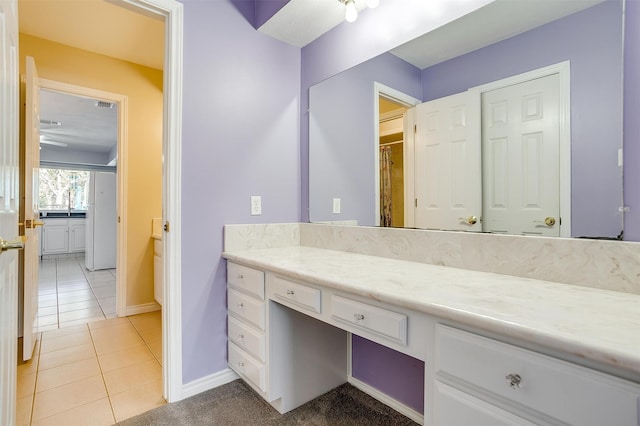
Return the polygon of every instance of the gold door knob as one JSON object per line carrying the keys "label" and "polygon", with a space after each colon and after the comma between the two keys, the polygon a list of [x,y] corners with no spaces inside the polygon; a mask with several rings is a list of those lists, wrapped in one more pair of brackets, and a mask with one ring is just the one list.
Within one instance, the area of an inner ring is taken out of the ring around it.
{"label": "gold door knob", "polygon": [[45,222],[33,219],[28,219],[26,220],[25,221],[25,228],[30,229],[35,228],[38,226],[43,226]]}
{"label": "gold door knob", "polygon": [[20,239],[16,241],[7,241],[0,237],[0,253],[9,250],[15,250],[24,249],[24,243],[27,239],[24,237],[20,237]]}
{"label": "gold door knob", "polygon": [[555,218],[551,217],[546,217],[544,221],[545,224],[550,227],[555,225],[556,221]]}
{"label": "gold door knob", "polygon": [[44,226],[44,222],[42,221],[34,220],[33,222],[33,226],[34,228],[38,226]]}
{"label": "gold door knob", "polygon": [[476,224],[478,220],[476,216],[470,216],[466,218],[460,217],[459,219],[461,222],[466,223],[470,225],[472,225]]}

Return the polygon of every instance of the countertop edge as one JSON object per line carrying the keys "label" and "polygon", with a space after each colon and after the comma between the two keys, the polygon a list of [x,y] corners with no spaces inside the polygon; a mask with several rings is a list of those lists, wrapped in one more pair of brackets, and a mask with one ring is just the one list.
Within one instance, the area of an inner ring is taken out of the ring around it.
{"label": "countertop edge", "polygon": [[[447,320],[453,321],[488,332],[505,336],[564,353],[592,362],[610,367],[617,372],[624,372],[624,379],[640,381],[640,349],[633,353],[612,349],[605,344],[597,345],[574,336],[572,339],[565,335],[535,328],[513,321],[505,321],[490,316],[485,313],[457,309],[445,304],[420,301],[397,294],[393,294],[375,290],[367,291],[336,279],[320,277],[308,272],[286,268],[267,261],[256,260],[256,253],[272,249],[246,250],[223,252],[222,258],[275,273],[283,274],[292,278],[346,292],[380,302],[387,303]],[[527,278],[511,277],[517,281],[548,283],[560,286],[566,286],[569,284],[557,283]],[[458,270],[488,276],[501,276],[494,273]],[[584,291],[603,292],[611,292],[608,290],[588,289]],[[371,256],[342,252],[345,255],[376,257]],[[390,262],[409,262],[411,261],[384,259]],[[336,252],[333,250],[319,249],[313,248],[325,252]],[[458,269],[446,267],[452,270]]]}

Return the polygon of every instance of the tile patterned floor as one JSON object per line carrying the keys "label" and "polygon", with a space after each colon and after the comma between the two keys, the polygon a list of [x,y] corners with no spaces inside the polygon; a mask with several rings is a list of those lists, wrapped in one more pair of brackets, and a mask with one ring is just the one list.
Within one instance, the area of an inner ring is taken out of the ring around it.
{"label": "tile patterned floor", "polygon": [[125,318],[114,318],[42,332],[33,359],[18,366],[18,378],[17,425],[110,425],[165,404],[162,394],[161,351],[161,313],[159,311]]}
{"label": "tile patterned floor", "polygon": [[38,331],[47,331],[116,317],[116,269],[102,270],[92,272],[85,269],[84,264],[84,254],[80,257],[61,257],[42,260],[40,264],[39,277],[39,294]]}
{"label": "tile patterned floor", "polygon": [[116,318],[116,269],[90,272],[84,268],[84,255],[77,257],[61,257],[45,259],[40,262],[39,285],[38,339],[33,359],[18,366],[18,396],[17,407],[18,425],[110,425],[164,404],[162,396],[162,372],[161,311],[124,318]]}

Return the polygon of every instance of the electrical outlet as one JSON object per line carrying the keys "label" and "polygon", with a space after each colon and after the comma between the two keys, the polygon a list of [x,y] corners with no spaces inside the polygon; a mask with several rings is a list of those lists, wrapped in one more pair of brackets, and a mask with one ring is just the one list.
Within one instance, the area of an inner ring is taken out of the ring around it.
{"label": "electrical outlet", "polygon": [[339,198],[333,198],[333,214],[340,214],[341,210],[341,199]]}
{"label": "electrical outlet", "polygon": [[261,196],[251,196],[251,215],[261,215]]}

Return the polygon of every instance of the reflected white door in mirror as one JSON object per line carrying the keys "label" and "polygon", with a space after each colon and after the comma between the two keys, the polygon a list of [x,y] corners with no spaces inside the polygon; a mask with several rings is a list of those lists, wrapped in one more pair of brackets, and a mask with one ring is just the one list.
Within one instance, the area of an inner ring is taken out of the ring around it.
{"label": "reflected white door in mirror", "polygon": [[412,113],[407,114],[408,128],[416,128],[413,149],[405,151],[410,157],[404,161],[415,164],[408,178],[414,182],[412,194],[410,184],[405,200],[414,206],[413,218],[409,214],[406,225],[416,228],[549,236],[570,236],[569,128],[566,119],[569,115],[568,88],[568,63],[563,63],[482,86],[457,94],[418,105]]}

